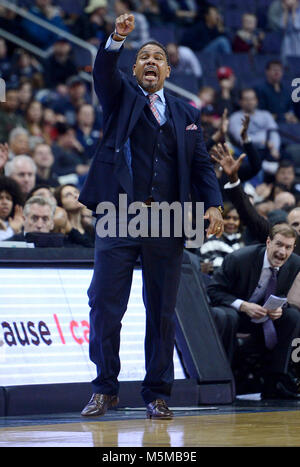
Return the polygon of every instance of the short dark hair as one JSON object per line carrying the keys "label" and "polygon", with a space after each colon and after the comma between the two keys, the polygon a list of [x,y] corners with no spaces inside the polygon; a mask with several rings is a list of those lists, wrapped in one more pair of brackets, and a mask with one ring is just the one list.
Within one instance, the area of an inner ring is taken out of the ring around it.
{"label": "short dark hair", "polygon": [[248,87],[246,88],[244,88],[239,91],[239,99],[242,99],[243,98],[243,94],[246,92],[252,91],[257,97],[257,94],[254,88]]}
{"label": "short dark hair", "polygon": [[270,239],[273,240],[276,234],[280,234],[285,237],[297,239],[297,234],[295,231],[289,224],[285,223],[279,223],[274,225],[270,228],[269,235]]}
{"label": "short dark hair", "polygon": [[141,46],[139,48],[137,51],[135,59],[135,63],[136,62],[138,55],[143,48],[148,45],[155,45],[161,48],[166,56],[167,64],[170,65],[169,60],[169,56],[166,48],[163,44],[158,41],[154,40],[150,40],[146,42]]}
{"label": "short dark hair", "polygon": [[63,207],[62,202],[62,191],[66,186],[70,186],[75,188],[78,190],[79,190],[77,186],[75,184],[71,183],[67,183],[63,185],[61,185],[55,188],[54,195],[57,202],[57,206],[62,207]]}
{"label": "short dark hair", "polygon": [[280,161],[277,169],[277,173],[281,168],[285,168],[292,167],[294,169],[295,169],[295,165],[293,161],[288,159],[284,159]]}
{"label": "short dark hair", "polygon": [[266,70],[270,69],[272,65],[278,65],[282,67],[283,69],[283,65],[281,61],[279,60],[272,60],[268,61],[265,67]]}

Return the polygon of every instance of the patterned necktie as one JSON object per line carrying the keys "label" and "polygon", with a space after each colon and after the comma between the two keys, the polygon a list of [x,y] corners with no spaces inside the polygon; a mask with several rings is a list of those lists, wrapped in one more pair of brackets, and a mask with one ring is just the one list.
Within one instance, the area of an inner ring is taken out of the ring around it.
{"label": "patterned necktie", "polygon": [[[263,329],[266,347],[270,350],[274,348],[277,343],[277,335],[275,327],[273,322],[269,317],[268,320],[263,323]],[[277,271],[275,268],[271,268],[271,275],[266,287],[264,295],[264,300],[263,305],[272,293],[273,295],[276,291],[277,283]]]}
{"label": "patterned necktie", "polygon": [[150,103],[150,108],[159,125],[160,125],[160,117],[155,105],[156,100],[160,97],[156,94],[149,94],[148,96]]}

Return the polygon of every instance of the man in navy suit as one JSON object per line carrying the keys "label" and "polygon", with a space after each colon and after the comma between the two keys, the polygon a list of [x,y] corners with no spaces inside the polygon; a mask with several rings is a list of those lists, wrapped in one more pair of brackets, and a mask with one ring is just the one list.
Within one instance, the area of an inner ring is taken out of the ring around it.
{"label": "man in navy suit", "polygon": [[[202,137],[199,111],[164,91],[164,81],[170,74],[167,53],[162,45],[152,40],[140,48],[133,68],[134,82],[122,74],[116,65],[123,43],[134,28],[134,15],[127,14],[116,18],[115,30],[106,43],[100,47],[95,63],[93,73],[95,88],[103,109],[104,134],[102,142],[95,155],[79,199],[85,206],[99,214],[99,203],[109,202],[118,208],[119,194],[127,195],[127,203],[139,202],[150,220],[154,204],[164,202],[182,204],[191,200],[204,203],[205,216],[209,224],[207,234],[221,235],[223,231],[222,200],[217,180]],[[143,275],[143,297],[146,310],[145,362],[146,374],[142,386],[142,397],[147,407],[147,417],[169,419],[174,417],[165,400],[170,395],[174,376],[173,362],[174,340],[174,313],[181,269],[184,238],[176,236],[171,228],[170,237],[122,235],[118,230],[115,236],[96,235],[94,275],[88,292],[90,308],[90,358],[97,366],[97,376],[93,381],[93,396],[81,414],[85,416],[103,415],[107,409],[118,405],[118,376],[120,369],[119,352],[121,321],[126,309],[130,292],[133,271],[137,258],[141,259]]]}

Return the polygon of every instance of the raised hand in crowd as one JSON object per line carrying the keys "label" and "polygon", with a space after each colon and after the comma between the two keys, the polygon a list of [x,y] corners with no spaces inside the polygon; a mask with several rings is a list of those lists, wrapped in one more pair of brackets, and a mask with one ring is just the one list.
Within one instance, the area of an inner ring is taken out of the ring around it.
{"label": "raised hand in crowd", "polygon": [[223,143],[225,142],[228,131],[229,121],[228,114],[228,110],[229,109],[225,108],[220,120],[220,125],[217,131],[213,134],[212,139],[215,143]]}
{"label": "raised hand in crowd", "polygon": [[23,215],[23,209],[20,205],[16,205],[15,208],[13,217],[9,217],[8,221],[10,226],[16,235],[17,234],[21,232],[24,220]]}
{"label": "raised hand in crowd", "polygon": [[245,152],[236,159],[233,157],[227,144],[224,144],[218,144],[212,148],[211,153],[211,158],[220,165],[227,176],[230,182],[233,183],[237,181],[239,177],[238,176],[238,172],[241,166],[243,160],[246,156]]}
{"label": "raised hand in crowd", "polygon": [[242,122],[242,126],[241,131],[240,133],[243,144],[248,142],[248,129],[250,121],[250,116],[249,114],[245,114],[243,119]]}

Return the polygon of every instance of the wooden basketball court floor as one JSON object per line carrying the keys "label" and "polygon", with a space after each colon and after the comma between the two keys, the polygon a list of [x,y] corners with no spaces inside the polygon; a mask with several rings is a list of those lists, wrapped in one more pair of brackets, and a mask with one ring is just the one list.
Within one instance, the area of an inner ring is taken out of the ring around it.
{"label": "wooden basketball court floor", "polygon": [[300,401],[280,401],[240,400],[230,405],[209,407],[179,408],[174,408],[175,419],[167,421],[151,420],[146,419],[144,408],[130,409],[119,409],[109,412],[103,417],[87,418],[81,417],[79,413],[28,416],[20,417],[0,417],[0,447],[152,447],[156,448],[177,447],[276,447],[300,446]]}

